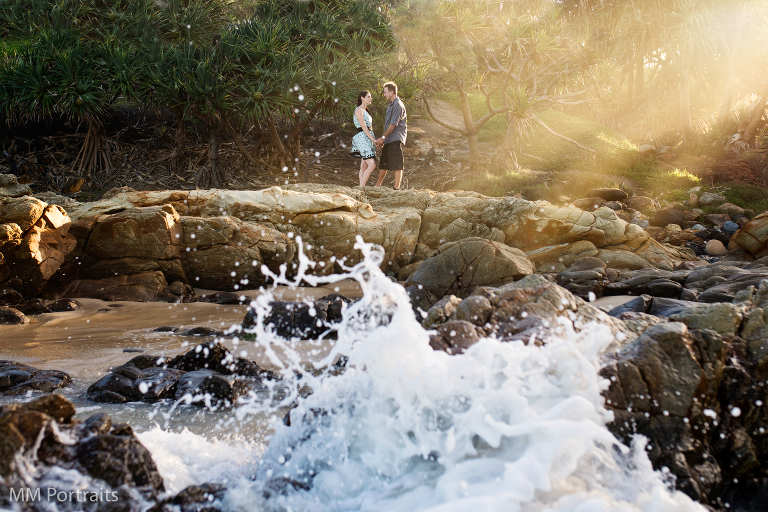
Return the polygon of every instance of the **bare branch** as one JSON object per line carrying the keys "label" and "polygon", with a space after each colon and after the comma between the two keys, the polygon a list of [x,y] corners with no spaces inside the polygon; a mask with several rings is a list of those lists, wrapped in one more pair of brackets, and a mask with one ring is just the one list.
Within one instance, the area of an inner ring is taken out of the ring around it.
{"label": "bare branch", "polygon": [[465,129],[463,129],[455,125],[452,125],[441,120],[436,117],[431,110],[430,106],[425,96],[421,96],[422,102],[423,102],[430,117],[438,124],[446,128],[460,133],[466,136],[469,132]]}
{"label": "bare branch", "polygon": [[569,138],[557,133],[548,127],[544,122],[540,120],[537,116],[533,115],[532,118],[541,126],[548,132],[552,135],[560,139],[570,143],[578,147],[583,150],[591,153],[596,154],[595,150],[588,148]]}

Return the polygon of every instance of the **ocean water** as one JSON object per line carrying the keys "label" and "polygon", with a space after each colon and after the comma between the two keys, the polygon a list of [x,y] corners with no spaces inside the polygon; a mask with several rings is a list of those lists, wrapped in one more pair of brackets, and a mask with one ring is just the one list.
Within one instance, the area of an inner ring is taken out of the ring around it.
{"label": "ocean water", "polygon": [[[609,384],[598,375],[602,354],[614,339],[608,328],[594,323],[577,330],[564,318],[540,347],[485,338],[458,356],[430,349],[428,332],[415,320],[406,291],[379,271],[382,249],[359,241],[356,246],[366,258],[342,275],[323,277],[306,275],[313,263],[301,256],[297,278],[273,275],[276,285],[293,286],[302,280],[313,286],[351,278],[358,281],[365,295],[344,309],[342,322],[331,327],[337,340],[323,339],[310,343],[279,338],[265,322],[271,297],[269,289],[251,303],[259,321],[251,333],[240,333],[238,325],[229,329],[238,335],[236,350],[263,354],[283,377],[258,394],[247,397],[210,430],[169,428],[170,418],[185,406],[178,403],[172,410],[155,407],[138,437],[151,452],[170,494],[193,484],[222,483],[228,486],[220,505],[225,511],[340,511],[543,512],[704,511],[703,507],[675,489],[671,475],[653,470],[645,452],[645,440],[639,436],[629,447],[622,444],[604,426],[613,418],[600,394]],[[93,482],[79,483],[77,472],[52,470],[44,477],[60,486],[94,486]]]}
{"label": "ocean water", "polygon": [[[312,511],[540,511],[585,512],[616,511],[692,511],[705,509],[674,488],[671,475],[654,471],[645,453],[645,440],[639,436],[630,447],[622,445],[604,426],[613,418],[600,393],[609,384],[598,375],[601,355],[614,338],[606,327],[595,324],[576,332],[566,319],[541,347],[483,339],[461,355],[450,356],[429,348],[429,335],[414,318],[405,290],[385,277],[378,268],[382,255],[379,248],[357,241],[366,259],[343,276],[320,278],[304,275],[312,263],[302,258],[298,278],[316,284],[346,277],[357,278],[364,292],[363,299],[346,308],[343,321],[335,327],[339,339],[313,363],[307,363],[294,341],[280,339],[263,323],[270,298],[268,293],[253,301],[260,320],[254,330],[257,342],[284,377],[271,398],[252,397],[237,409],[238,422],[270,420],[271,436],[254,446],[243,440],[224,443],[195,434],[148,431],[140,438],[161,461],[160,469],[172,489],[206,481],[226,481],[229,488],[223,503],[225,510]],[[333,364],[341,355],[347,359],[344,372],[335,371]],[[290,406],[290,426],[285,425],[280,416]],[[273,277],[278,284],[293,284],[283,275]]]}

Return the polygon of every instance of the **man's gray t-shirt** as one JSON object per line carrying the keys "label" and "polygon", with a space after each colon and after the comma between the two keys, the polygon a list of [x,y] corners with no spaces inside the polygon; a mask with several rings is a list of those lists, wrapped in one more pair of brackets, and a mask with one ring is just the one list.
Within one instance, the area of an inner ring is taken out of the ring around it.
{"label": "man's gray t-shirt", "polygon": [[405,107],[399,97],[396,97],[388,106],[386,111],[383,129],[385,132],[390,125],[395,125],[395,129],[390,134],[384,141],[385,144],[398,141],[405,145],[407,134],[407,123],[406,118],[407,116]]}

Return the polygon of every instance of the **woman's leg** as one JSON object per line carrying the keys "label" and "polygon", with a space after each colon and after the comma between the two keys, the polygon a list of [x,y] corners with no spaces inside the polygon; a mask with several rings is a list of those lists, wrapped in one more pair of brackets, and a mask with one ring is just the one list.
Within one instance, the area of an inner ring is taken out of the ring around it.
{"label": "woman's leg", "polygon": [[363,178],[365,169],[367,168],[366,164],[366,160],[362,159],[361,160],[361,161],[359,173],[359,178],[360,186],[365,186]]}
{"label": "woman's leg", "polygon": [[366,186],[368,180],[370,176],[375,168],[376,164],[376,160],[372,158],[364,161],[365,169],[361,173],[361,186]]}

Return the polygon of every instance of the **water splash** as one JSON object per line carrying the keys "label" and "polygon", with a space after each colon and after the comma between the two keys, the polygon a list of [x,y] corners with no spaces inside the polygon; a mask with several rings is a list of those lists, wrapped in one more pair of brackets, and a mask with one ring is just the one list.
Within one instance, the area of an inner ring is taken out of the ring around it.
{"label": "water splash", "polygon": [[[230,510],[252,510],[255,504],[266,510],[397,510],[612,511],[680,511],[704,509],[681,493],[670,490],[668,478],[654,471],[644,452],[644,441],[638,438],[631,448],[620,444],[604,425],[612,419],[600,394],[608,383],[598,375],[601,354],[614,339],[608,328],[594,323],[576,332],[566,318],[541,347],[486,338],[454,357],[429,348],[429,335],[415,319],[405,290],[379,271],[383,250],[357,239],[356,247],[365,258],[342,275],[319,277],[305,274],[313,265],[301,252],[296,279],[288,281],[285,270],[270,276],[276,284],[294,286],[303,280],[312,286],[351,277],[359,282],[365,296],[344,310],[342,323],[328,326],[339,338],[322,357],[307,365],[294,340],[281,340],[265,322],[272,294],[266,293],[255,301],[257,342],[281,370],[283,381],[270,400],[252,398],[238,410],[242,418],[290,406],[290,427],[275,421],[274,432],[251,481],[232,487],[226,505]],[[343,356],[347,359],[345,372],[334,376],[333,363]]]}

